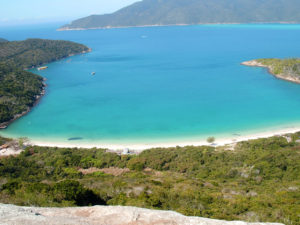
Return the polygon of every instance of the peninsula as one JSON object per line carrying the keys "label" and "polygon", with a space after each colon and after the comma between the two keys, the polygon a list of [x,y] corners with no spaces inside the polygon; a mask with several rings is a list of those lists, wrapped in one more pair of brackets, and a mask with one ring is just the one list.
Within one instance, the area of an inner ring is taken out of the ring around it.
{"label": "peninsula", "polygon": [[269,59],[259,59],[248,61],[241,63],[241,64],[246,66],[263,67],[267,68],[270,73],[271,74],[277,78],[288,81],[300,84],[300,58],[282,59],[271,58]]}
{"label": "peninsula", "polygon": [[[69,24],[63,26],[58,30],[72,30],[91,29],[110,28],[131,27],[154,26],[179,25],[206,24],[231,23],[300,23],[300,14],[298,13],[300,9],[300,2],[296,0],[262,0],[258,1],[248,0],[212,0],[208,1],[198,0],[143,0],[121,9],[114,13],[102,15],[91,15],[74,21]],[[280,13],[277,12],[280,8]]]}
{"label": "peninsula", "polygon": [[68,41],[35,39],[29,39],[24,41],[0,42],[0,121],[0,129],[6,128],[11,122],[27,113],[30,109],[39,99],[44,93],[45,86],[44,79],[40,76],[24,70],[32,67],[33,68],[48,63],[76,54],[85,53],[91,50],[86,46]]}

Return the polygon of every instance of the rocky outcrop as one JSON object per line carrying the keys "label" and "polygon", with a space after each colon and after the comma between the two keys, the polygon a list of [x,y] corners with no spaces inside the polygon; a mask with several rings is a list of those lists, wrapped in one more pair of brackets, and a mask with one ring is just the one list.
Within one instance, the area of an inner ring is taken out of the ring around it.
{"label": "rocky outcrop", "polygon": [[256,67],[262,67],[267,68],[269,73],[275,77],[279,79],[295,83],[300,84],[300,79],[299,75],[297,75],[290,73],[282,73],[276,74],[274,71],[274,70],[273,66],[269,65],[266,65],[256,60],[249,60],[251,61],[246,61],[241,63],[241,65]]}
{"label": "rocky outcrop", "polygon": [[283,225],[276,223],[251,223],[236,221],[231,222],[197,217],[187,217],[175,212],[169,211],[163,211],[144,209],[133,207],[109,206],[80,207],[76,208],[47,208],[21,207],[10,205],[0,204],[0,225],[78,225],[268,225]]}

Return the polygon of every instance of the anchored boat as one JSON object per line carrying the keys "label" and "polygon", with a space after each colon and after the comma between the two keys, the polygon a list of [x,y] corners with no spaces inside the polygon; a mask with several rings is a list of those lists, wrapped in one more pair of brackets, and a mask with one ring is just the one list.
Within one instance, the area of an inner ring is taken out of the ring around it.
{"label": "anchored boat", "polygon": [[42,66],[44,67],[39,67],[38,70],[44,70],[48,68],[48,66]]}

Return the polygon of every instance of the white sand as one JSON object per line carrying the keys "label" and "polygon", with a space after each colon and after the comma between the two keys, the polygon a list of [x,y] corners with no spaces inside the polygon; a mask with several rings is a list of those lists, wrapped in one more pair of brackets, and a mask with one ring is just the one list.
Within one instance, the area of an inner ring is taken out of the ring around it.
{"label": "white sand", "polygon": [[[39,146],[58,147],[66,147],[89,148],[102,148],[111,150],[118,151],[128,148],[131,151],[136,152],[140,152],[147,149],[160,147],[163,148],[174,147],[178,146],[182,147],[187,146],[199,146],[210,145],[206,140],[202,139],[197,140],[175,141],[169,141],[163,142],[163,141],[156,143],[155,142],[151,143],[128,143],[120,144],[100,143],[102,142],[96,143],[79,143],[73,142],[75,143],[63,142],[54,142],[40,141],[30,140],[31,144]],[[252,134],[246,135],[226,137],[222,138],[217,138],[213,146],[223,146],[233,144],[241,141],[254,140],[252,139],[265,138],[270,137],[278,135],[285,135],[285,134],[298,132],[300,131],[300,127],[288,127],[280,129],[271,131],[260,132],[256,134]]]}
{"label": "white sand", "polygon": [[16,155],[20,154],[23,150],[21,149],[9,148],[5,148],[7,149],[1,149],[0,152],[0,156],[5,156]]}

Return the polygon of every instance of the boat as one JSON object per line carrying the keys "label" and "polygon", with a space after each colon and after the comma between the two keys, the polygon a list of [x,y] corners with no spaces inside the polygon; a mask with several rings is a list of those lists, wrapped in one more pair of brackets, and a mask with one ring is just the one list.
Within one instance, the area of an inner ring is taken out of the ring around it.
{"label": "boat", "polygon": [[92,72],[91,75],[95,75],[96,73],[97,72]]}
{"label": "boat", "polygon": [[41,71],[39,70],[44,70],[48,68],[48,66],[42,66],[44,67],[39,67],[38,70]]}

